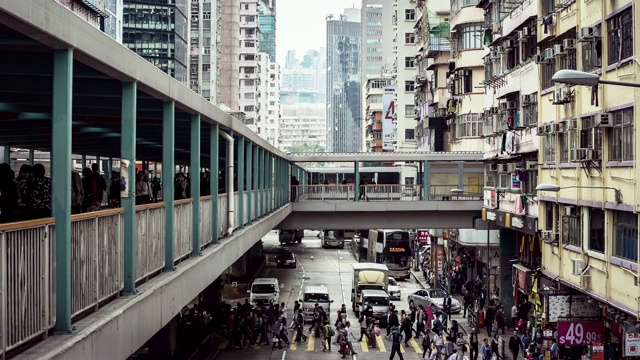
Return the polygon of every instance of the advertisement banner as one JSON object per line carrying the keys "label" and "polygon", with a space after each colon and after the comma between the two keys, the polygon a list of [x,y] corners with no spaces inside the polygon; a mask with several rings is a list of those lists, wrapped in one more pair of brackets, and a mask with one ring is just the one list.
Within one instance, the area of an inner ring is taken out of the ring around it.
{"label": "advertisement banner", "polygon": [[427,230],[417,230],[417,239],[420,244],[428,242],[429,238],[429,231]]}
{"label": "advertisement banner", "polygon": [[382,131],[382,150],[393,150],[394,148],[392,141],[393,140],[394,130],[393,122],[396,114],[395,103],[394,99],[395,93],[395,86],[384,86],[383,101],[383,108]]}
{"label": "advertisement banner", "polygon": [[601,321],[588,321],[566,322],[562,321],[558,323],[558,345],[590,345],[603,342],[604,340],[604,323]]}
{"label": "advertisement banner", "polygon": [[588,296],[584,295],[549,295],[547,307],[549,322],[558,322],[559,318],[568,317],[593,317],[600,316],[601,311],[597,305],[588,302]]}
{"label": "advertisement banner", "polygon": [[629,332],[625,334],[624,345],[624,352],[623,356],[628,357],[640,357],[640,333],[633,332]]}

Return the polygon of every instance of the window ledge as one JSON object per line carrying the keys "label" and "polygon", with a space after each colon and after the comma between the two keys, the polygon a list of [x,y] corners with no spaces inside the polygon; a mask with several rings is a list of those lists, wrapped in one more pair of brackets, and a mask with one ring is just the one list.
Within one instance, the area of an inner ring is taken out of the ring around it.
{"label": "window ledge", "polygon": [[554,164],[542,164],[541,167],[543,169],[555,169],[556,167],[556,165]]}
{"label": "window ledge", "polygon": [[631,270],[636,273],[638,269],[637,267],[637,263],[627,260],[613,256],[610,256],[609,259],[610,263],[617,266]]}
{"label": "window ledge", "polygon": [[630,64],[633,60],[634,57],[632,56],[610,65],[606,67],[605,71],[609,71],[614,70],[618,68],[620,68]]}
{"label": "window ledge", "polygon": [[561,163],[559,166],[560,169],[574,169],[578,167],[578,165],[573,163]]}
{"label": "window ledge", "polygon": [[582,249],[580,247],[573,245],[567,244],[563,244],[562,247],[566,250],[577,253],[583,253]]}
{"label": "window ledge", "polygon": [[555,92],[555,87],[556,86],[545,89],[540,92],[540,96],[543,96],[553,92],[554,90]]}
{"label": "window ledge", "polygon": [[634,161],[608,161],[607,163],[606,161],[605,167],[615,168],[618,167],[633,167],[635,163]]}

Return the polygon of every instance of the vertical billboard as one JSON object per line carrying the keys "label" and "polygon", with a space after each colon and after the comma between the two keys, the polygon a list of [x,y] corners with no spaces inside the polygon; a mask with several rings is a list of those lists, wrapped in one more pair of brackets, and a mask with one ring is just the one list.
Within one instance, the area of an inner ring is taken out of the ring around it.
{"label": "vertical billboard", "polygon": [[383,96],[383,108],[382,131],[382,150],[393,150],[394,148],[392,141],[393,139],[394,130],[393,121],[395,117],[396,111],[394,98],[395,94],[395,86],[385,86]]}

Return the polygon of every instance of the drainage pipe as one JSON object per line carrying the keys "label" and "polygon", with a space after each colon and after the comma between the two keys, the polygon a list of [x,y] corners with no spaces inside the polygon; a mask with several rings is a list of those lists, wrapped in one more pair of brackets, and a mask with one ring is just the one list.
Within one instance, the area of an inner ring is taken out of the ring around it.
{"label": "drainage pipe", "polygon": [[234,222],[235,218],[234,213],[235,209],[234,192],[234,147],[234,137],[225,132],[221,130],[220,135],[226,140],[227,144],[227,151],[228,157],[230,160],[228,165],[227,163],[227,193],[228,223],[228,227],[227,232],[229,237],[233,233],[235,226]]}

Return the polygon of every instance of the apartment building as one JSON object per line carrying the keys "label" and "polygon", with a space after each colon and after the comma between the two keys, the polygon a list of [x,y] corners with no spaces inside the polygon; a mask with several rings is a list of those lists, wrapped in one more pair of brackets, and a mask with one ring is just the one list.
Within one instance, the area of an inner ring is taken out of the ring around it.
{"label": "apartment building", "polygon": [[279,64],[274,61],[267,53],[261,53],[260,56],[268,56],[269,62],[264,66],[267,68],[266,79],[261,85],[260,92],[260,97],[266,99],[264,106],[261,110],[260,119],[260,124],[264,129],[262,137],[274,146],[279,148],[279,129],[281,112],[280,97],[280,78],[281,76]]}
{"label": "apartment building", "polygon": [[[364,143],[365,147],[364,151],[369,152],[383,152],[383,119],[385,111],[383,102],[385,88],[389,88],[393,82],[391,76],[381,77],[368,79],[364,88],[365,108],[365,113],[366,126],[365,128],[366,134]],[[392,124],[390,124],[390,129],[392,132]]]}
{"label": "apartment building", "polygon": [[269,54],[270,57],[274,62],[276,58],[276,0],[261,0],[258,7],[259,17],[258,16],[260,30],[259,35],[259,51]]}
{"label": "apartment building", "polygon": [[190,88],[212,103],[217,104],[220,92],[220,43],[222,7],[220,1],[216,0],[192,0],[190,4],[190,44],[189,59],[190,65],[189,74]]}
{"label": "apartment building", "polygon": [[101,29],[104,33],[118,42],[122,44],[123,28],[123,0],[109,0],[98,2],[93,1],[71,0],[56,0],[56,1],[96,27]]}
{"label": "apartment building", "polygon": [[258,0],[242,0],[240,4],[239,17],[240,15],[239,65],[240,87],[239,105],[238,110],[244,112],[245,116],[245,124],[249,126],[253,131],[257,132],[257,125],[259,121],[260,102],[258,98],[262,95],[259,90],[262,80],[266,81],[266,79],[260,77],[261,72],[266,75],[269,61],[267,56],[259,56],[258,49],[258,35],[259,31],[258,22]]}
{"label": "apartment building", "polygon": [[292,91],[283,89],[280,93],[281,111],[281,115],[279,131],[279,147],[285,151],[294,152],[323,152],[326,148],[326,104],[321,100],[322,96],[318,91],[310,90],[302,90]]}
{"label": "apartment building", "polygon": [[586,2],[541,2],[536,16],[541,20],[535,24],[538,52],[534,58],[540,71],[537,133],[540,145],[538,160],[540,188],[555,190],[538,192],[539,212],[542,246],[542,275],[555,280],[552,285],[590,303],[592,312],[597,312],[599,325],[610,329],[610,339],[604,340],[607,350],[613,351],[613,359],[631,355],[628,346],[616,351],[615,342],[622,343],[625,337],[638,333],[635,328],[640,300],[638,288],[638,197],[638,173],[635,166],[635,158],[638,150],[634,147],[637,136],[634,132],[638,117],[635,107],[639,93],[631,88],[604,84],[593,87],[554,84],[551,78],[557,70],[572,69],[600,75],[601,80],[636,83],[640,64],[635,60],[637,42],[632,29],[637,28],[638,10],[630,1],[596,1]]}
{"label": "apartment building", "polygon": [[[251,79],[240,78],[239,67],[241,61],[245,60],[240,57],[240,23],[248,23],[252,15],[244,15],[240,17],[240,0],[216,0],[220,2],[221,13],[220,20],[220,34],[219,89],[218,104],[226,106],[229,110],[236,111],[239,109],[240,89],[240,85],[250,86]],[[255,14],[253,21],[255,25]]]}

